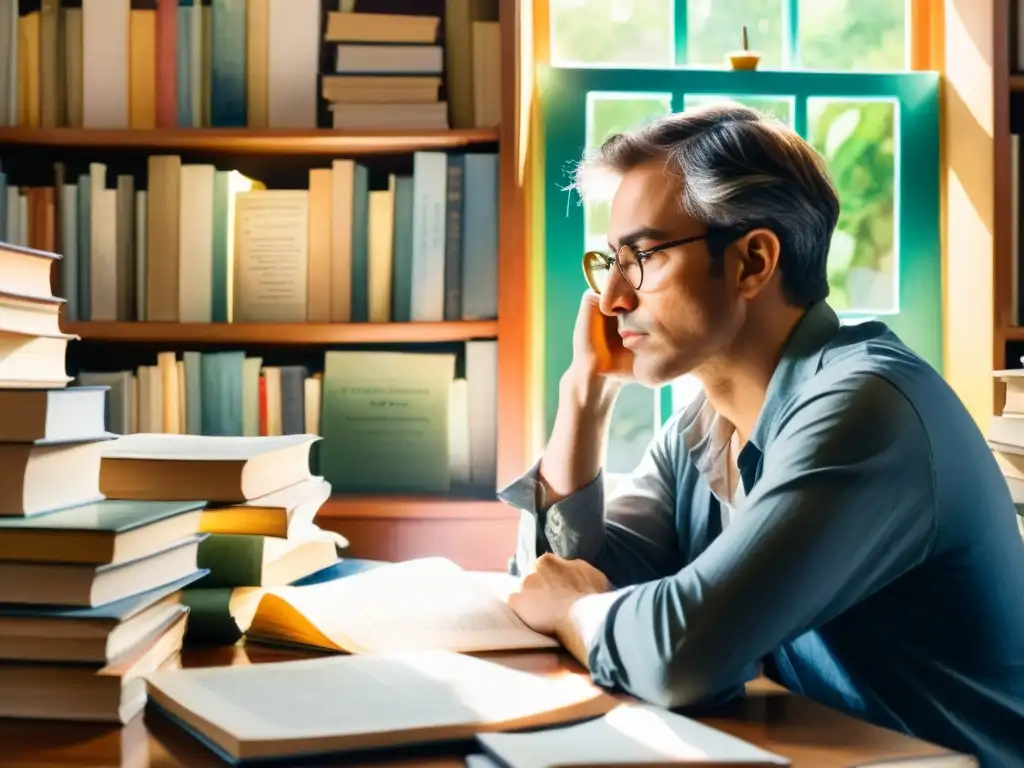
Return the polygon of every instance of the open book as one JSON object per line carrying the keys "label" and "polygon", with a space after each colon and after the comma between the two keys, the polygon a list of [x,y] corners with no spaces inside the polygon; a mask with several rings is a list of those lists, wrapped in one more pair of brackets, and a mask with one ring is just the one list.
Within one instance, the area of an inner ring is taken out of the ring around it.
{"label": "open book", "polygon": [[599,716],[615,707],[617,700],[581,675],[566,673],[552,678],[525,672],[471,656],[443,651],[343,656],[228,667],[194,668],[155,673],[148,678],[149,700],[229,761],[262,758],[283,758],[468,739],[483,731],[548,726]]}
{"label": "open book", "polygon": [[272,588],[263,596],[246,633],[249,639],[310,646],[340,652],[359,653],[437,649],[465,652],[550,648],[559,646],[554,638],[534,632],[519,619],[492,585],[443,558],[424,558],[380,567],[337,580],[308,586]]}
{"label": "open book", "polygon": [[705,765],[755,766],[768,768],[790,765],[788,759],[761,749],[735,737],[678,714],[646,704],[620,704],[600,718],[564,727],[525,733],[482,733],[477,736],[478,743],[497,764],[506,768],[566,768],[570,766],[647,766],[678,764],[690,766]]}

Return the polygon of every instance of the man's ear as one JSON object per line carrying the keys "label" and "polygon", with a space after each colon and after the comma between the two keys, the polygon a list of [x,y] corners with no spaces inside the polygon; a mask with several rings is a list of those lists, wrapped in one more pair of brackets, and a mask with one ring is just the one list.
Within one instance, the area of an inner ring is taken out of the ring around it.
{"label": "man's ear", "polygon": [[737,288],[740,295],[748,299],[754,298],[771,280],[777,270],[781,247],[778,237],[771,229],[759,228],[750,231],[734,243],[737,257]]}

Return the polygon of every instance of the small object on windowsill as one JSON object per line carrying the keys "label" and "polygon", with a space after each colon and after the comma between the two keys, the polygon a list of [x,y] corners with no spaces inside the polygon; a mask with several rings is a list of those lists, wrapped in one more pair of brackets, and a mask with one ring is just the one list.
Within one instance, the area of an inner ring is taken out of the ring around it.
{"label": "small object on windowsill", "polygon": [[742,50],[728,53],[728,60],[732,70],[749,71],[753,71],[757,69],[760,59],[760,54],[754,51],[749,50],[747,26],[745,24],[742,28]]}

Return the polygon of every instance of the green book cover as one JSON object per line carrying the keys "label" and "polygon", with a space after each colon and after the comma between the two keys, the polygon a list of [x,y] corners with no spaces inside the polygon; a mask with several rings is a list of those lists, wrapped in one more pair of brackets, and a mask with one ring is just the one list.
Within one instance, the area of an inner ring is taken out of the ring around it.
{"label": "green book cover", "polygon": [[338,493],[449,493],[449,396],[455,369],[455,355],[388,352],[328,351],[325,356],[322,401],[320,471]]}

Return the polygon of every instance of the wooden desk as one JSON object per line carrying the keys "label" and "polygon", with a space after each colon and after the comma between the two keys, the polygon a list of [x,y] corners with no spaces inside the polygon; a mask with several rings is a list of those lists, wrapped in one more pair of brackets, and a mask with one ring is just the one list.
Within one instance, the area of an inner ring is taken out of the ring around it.
{"label": "wooden desk", "polygon": [[[796,768],[831,768],[875,765],[879,760],[946,755],[947,750],[848,717],[762,680],[749,685],[747,695],[701,721],[790,759]],[[217,768],[225,764],[179,728],[154,711],[148,711],[123,728],[84,724],[0,719],[0,763],[4,768],[77,766],[133,768]],[[187,650],[181,655],[184,667],[257,663],[302,658],[308,654],[251,645]],[[462,767],[465,755],[475,750],[472,743],[456,746],[448,745],[419,750],[375,755],[358,761],[364,765]],[[554,652],[493,655],[489,657],[514,667],[544,674],[568,669],[583,674],[583,670],[568,656]],[[352,765],[352,761],[336,760],[308,764],[325,766]]]}

